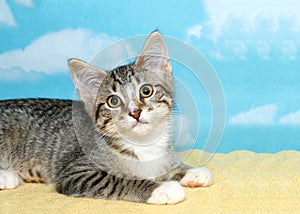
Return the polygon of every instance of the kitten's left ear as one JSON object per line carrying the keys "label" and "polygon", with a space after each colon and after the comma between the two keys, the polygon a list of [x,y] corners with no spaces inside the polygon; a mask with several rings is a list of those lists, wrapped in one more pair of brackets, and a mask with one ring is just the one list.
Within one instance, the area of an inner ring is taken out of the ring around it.
{"label": "kitten's left ear", "polygon": [[148,38],[142,50],[135,63],[135,65],[144,67],[149,69],[153,71],[161,71],[165,72],[170,73],[172,72],[172,68],[170,63],[166,46],[162,36],[158,31],[154,31]]}
{"label": "kitten's left ear", "polygon": [[79,94],[81,100],[84,102],[86,111],[91,115],[92,113],[96,98],[100,85],[103,80],[106,76],[106,72],[103,71],[85,62],[78,59],[70,59],[68,62],[69,69],[72,79]]}

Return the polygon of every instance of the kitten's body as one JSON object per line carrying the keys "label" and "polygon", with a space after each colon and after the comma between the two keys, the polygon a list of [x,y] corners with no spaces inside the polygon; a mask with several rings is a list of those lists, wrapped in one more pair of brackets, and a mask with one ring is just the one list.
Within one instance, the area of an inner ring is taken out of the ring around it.
{"label": "kitten's body", "polygon": [[[71,195],[80,195],[80,189],[84,190],[84,184],[92,188],[101,188],[101,182],[92,183],[102,176],[101,162],[99,165],[90,160],[88,155],[83,152],[77,139],[73,125],[72,112],[74,104],[83,109],[82,104],[66,100],[34,99],[25,99],[23,100],[9,100],[0,102],[1,125],[0,140],[0,158],[1,156],[0,169],[17,173],[20,177],[20,182],[44,182],[55,185],[58,191]],[[102,168],[106,168],[110,165],[118,168],[114,170],[115,176],[107,176],[107,181],[113,182],[117,178],[125,178],[123,182],[127,183],[125,186],[132,188],[129,178],[137,177],[130,172],[134,171],[133,164],[127,164],[125,169],[122,159],[113,158],[115,163],[110,163]],[[85,175],[77,183],[65,184],[68,174],[78,172],[77,177],[84,173]],[[103,165],[112,151],[107,150],[105,154],[99,154],[99,159],[103,159]],[[89,191],[81,194],[91,197],[102,197],[102,194],[93,193]],[[118,198],[112,194],[104,195],[104,198]],[[147,199],[147,191],[145,191],[145,196]],[[114,185],[119,184],[115,181]]]}
{"label": "kitten's body", "polygon": [[[39,99],[29,99],[0,101],[0,189],[7,189],[14,188],[24,182],[44,182],[54,185],[58,191],[67,195],[92,197],[110,199],[117,199],[158,204],[165,204],[176,203],[184,199],[184,192],[177,181],[186,186],[206,186],[211,184],[211,174],[204,168],[190,169],[177,161],[171,143],[170,120],[170,112],[172,107],[173,93],[171,70],[168,61],[165,46],[159,33],[155,32],[149,38],[138,60],[133,64],[120,67],[110,72],[105,73],[79,60],[70,60],[69,65],[72,77],[82,101]],[[158,45],[159,49],[150,48]]]}
{"label": "kitten's body", "polygon": [[[37,182],[55,183],[56,174],[59,168],[66,164],[60,157],[61,150],[72,160],[73,156],[72,153],[77,150],[76,153],[80,154],[80,147],[76,146],[76,137],[73,129],[72,116],[72,101],[62,100],[34,99],[22,99],[20,100],[12,100],[0,101],[0,128],[0,158],[1,156],[0,168],[10,170],[21,169],[20,174],[24,181],[32,181],[32,177],[40,179],[34,179]],[[30,174],[35,175],[30,177]],[[65,153],[70,152],[70,154]]]}

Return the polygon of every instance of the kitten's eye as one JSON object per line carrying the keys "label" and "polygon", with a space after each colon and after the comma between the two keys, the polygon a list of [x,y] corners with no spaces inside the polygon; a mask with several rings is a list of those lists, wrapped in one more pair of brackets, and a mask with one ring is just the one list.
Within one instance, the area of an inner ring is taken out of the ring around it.
{"label": "kitten's eye", "polygon": [[117,95],[113,95],[111,96],[107,99],[107,103],[109,107],[114,108],[116,108],[120,106],[122,102],[120,98],[121,97],[115,96]]}
{"label": "kitten's eye", "polygon": [[150,97],[153,93],[153,87],[151,85],[147,84],[145,85],[143,85],[140,89],[140,95],[142,98],[146,98]]}

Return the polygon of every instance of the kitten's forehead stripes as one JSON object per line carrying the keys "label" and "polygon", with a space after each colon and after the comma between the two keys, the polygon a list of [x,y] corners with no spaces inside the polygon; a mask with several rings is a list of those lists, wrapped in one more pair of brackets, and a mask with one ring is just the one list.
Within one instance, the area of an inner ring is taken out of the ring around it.
{"label": "kitten's forehead stripes", "polygon": [[128,66],[121,66],[117,68],[111,72],[111,76],[115,82],[117,82],[122,85],[126,84],[128,81],[130,84],[131,80],[131,77],[135,75],[134,70],[132,66],[130,65],[126,65]]}
{"label": "kitten's forehead stripes", "polygon": [[118,82],[121,86],[123,83],[123,82],[121,78],[118,77],[120,76],[117,76],[115,72],[112,72],[110,73],[112,78],[113,78],[114,82]]}

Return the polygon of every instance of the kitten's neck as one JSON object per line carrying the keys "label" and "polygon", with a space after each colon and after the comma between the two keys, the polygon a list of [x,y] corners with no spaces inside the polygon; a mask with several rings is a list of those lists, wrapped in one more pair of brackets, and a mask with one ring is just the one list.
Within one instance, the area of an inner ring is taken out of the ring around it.
{"label": "kitten's neck", "polygon": [[154,131],[149,134],[144,136],[134,136],[136,137],[130,139],[128,138],[121,138],[119,141],[120,144],[125,146],[128,149],[134,152],[139,161],[149,161],[155,159],[161,158],[164,156],[166,156],[170,147],[171,139],[171,129],[169,123],[165,122],[167,123],[162,123],[153,130]]}
{"label": "kitten's neck", "polygon": [[125,174],[132,176],[136,176],[142,178],[153,178],[158,177],[171,170],[174,163],[174,156],[173,151],[171,148],[170,141],[171,137],[170,132],[163,132],[158,138],[154,139],[153,136],[145,136],[141,142],[129,142],[124,139],[119,142],[125,145],[127,149],[133,152],[136,158],[125,158],[121,164]]}

